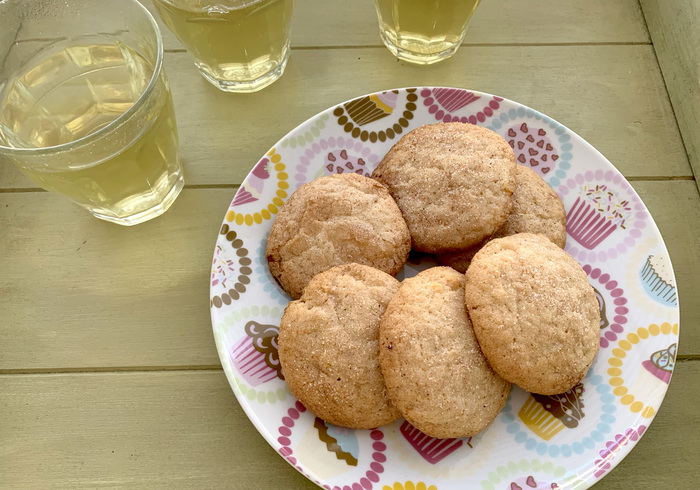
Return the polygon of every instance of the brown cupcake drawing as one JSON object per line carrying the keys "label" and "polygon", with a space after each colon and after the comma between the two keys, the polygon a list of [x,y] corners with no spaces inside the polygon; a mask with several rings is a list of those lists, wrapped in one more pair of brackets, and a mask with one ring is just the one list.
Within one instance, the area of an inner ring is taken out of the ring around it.
{"label": "brown cupcake drawing", "polygon": [[600,322],[600,329],[602,330],[610,325],[609,321],[607,318],[605,301],[602,295],[597,288],[593,287],[599,306],[601,319]]}
{"label": "brown cupcake drawing", "polygon": [[352,119],[360,126],[373,122],[392,114],[395,108],[398,94],[398,90],[393,90],[374,94],[349,101],[345,106],[346,110]]}
{"label": "brown cupcake drawing", "polygon": [[249,321],[244,328],[246,336],[237,342],[231,349],[230,356],[232,363],[250,386],[256,386],[276,378],[284,380],[284,377],[279,360],[277,343],[279,330],[279,326],[261,324],[254,321]]}
{"label": "brown cupcake drawing", "polygon": [[584,405],[582,395],[585,391],[583,384],[579,383],[570,390],[565,393],[557,395],[545,395],[531,394],[520,410],[518,416],[535,434],[547,441],[566,427],[572,429],[578,426],[579,421],[585,416],[583,412]]}

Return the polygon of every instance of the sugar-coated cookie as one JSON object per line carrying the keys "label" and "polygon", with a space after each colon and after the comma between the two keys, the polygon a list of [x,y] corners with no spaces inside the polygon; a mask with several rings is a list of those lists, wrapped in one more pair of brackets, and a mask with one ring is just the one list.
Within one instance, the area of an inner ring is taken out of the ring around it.
{"label": "sugar-coated cookie", "polygon": [[542,234],[563,249],[566,242],[566,213],[563,203],[556,193],[537,173],[522,165],[518,165],[516,169],[516,183],[513,198],[513,208],[504,225],[485,241],[464,251],[436,255],[438,262],[443,265],[450,266],[461,272],[465,272],[477,251],[491,239],[522,233]]}
{"label": "sugar-coated cookie", "polygon": [[448,267],[434,267],[421,272],[416,276],[404,280],[390,302],[382,319],[380,329],[380,364],[392,403],[410,423],[428,436],[439,438],[452,438],[472,436],[488,425],[505,405],[511,385],[495,373],[488,364],[475,337],[464,303],[465,276]]}
{"label": "sugar-coated cookie", "polygon": [[413,249],[424,252],[439,253],[463,250],[484,240],[504,224],[512,209],[512,196],[515,186],[516,160],[512,149],[502,137],[489,129],[466,123],[440,123],[418,127],[404,135],[388,152],[372,174],[373,178],[386,185],[402,212],[411,234]]}
{"label": "sugar-coated cookie", "polygon": [[397,419],[400,415],[389,400],[379,365],[379,322],[389,301],[400,285],[394,277],[368,266],[356,264],[347,264],[334,267],[315,276],[309,283],[300,299],[289,303],[282,317],[279,330],[279,356],[286,382],[291,392],[313,413],[329,423],[345,427],[363,429],[377,427]]}
{"label": "sugar-coated cookie", "polygon": [[371,266],[393,275],[397,274],[406,262],[410,248],[410,234],[399,209],[385,187],[374,180],[357,174],[346,173],[318,178],[302,186],[292,194],[279,211],[267,239],[266,254],[270,271],[285,291],[295,299],[300,297],[304,288],[313,276],[334,266],[353,262]]}
{"label": "sugar-coated cookie", "polygon": [[599,349],[600,314],[596,296],[581,266],[567,253],[542,235],[522,233],[492,240],[475,255],[466,275],[465,299],[476,336],[483,352],[494,370],[505,379],[532,393],[551,395],[565,392],[577,384],[585,375]]}

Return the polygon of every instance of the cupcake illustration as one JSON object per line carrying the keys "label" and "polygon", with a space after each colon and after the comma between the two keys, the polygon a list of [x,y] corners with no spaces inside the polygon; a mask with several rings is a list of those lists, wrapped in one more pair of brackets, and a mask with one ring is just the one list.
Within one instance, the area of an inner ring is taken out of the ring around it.
{"label": "cupcake illustration", "polygon": [[338,427],[328,423],[319,418],[315,417],[313,426],[308,429],[294,452],[299,460],[304,461],[306,468],[324,480],[328,480],[346,472],[353,468],[358,466],[359,450],[359,443],[354,430]]}
{"label": "cupcake illustration", "polygon": [[518,413],[519,418],[524,422],[527,427],[547,442],[566,427],[572,429],[578,426],[579,422],[585,415],[583,411],[584,406],[582,395],[585,391],[583,385],[579,383],[566,393],[551,396],[534,394],[530,395]]}
{"label": "cupcake illustration", "polygon": [[599,305],[600,315],[600,329],[602,330],[606,328],[610,325],[606,312],[606,306],[605,301],[602,295],[597,288],[592,286],[596,296]]}
{"label": "cupcake illustration", "polygon": [[464,107],[469,104],[474,102],[480,98],[471,92],[465,90],[450,88],[436,88],[432,90],[432,94],[437,102],[448,112],[454,112]]}
{"label": "cupcake illustration", "polygon": [[373,94],[355,99],[345,104],[345,108],[349,116],[358,126],[362,126],[378,120],[392,114],[396,106],[398,95],[398,90],[392,90],[379,93]]}
{"label": "cupcake illustration", "polygon": [[337,173],[356,173],[369,178],[370,174],[367,168],[367,161],[361,157],[349,155],[347,149],[342,149],[329,152],[325,157],[324,167],[326,175]]}
{"label": "cupcake illustration", "polygon": [[212,264],[211,279],[211,287],[219,285],[224,288],[227,288],[227,279],[235,273],[234,261],[228,258],[224,252],[223,248],[217,244]]}
{"label": "cupcake illustration", "polygon": [[642,362],[642,368],[635,384],[634,393],[640,393],[641,390],[648,391],[651,389],[655,390],[659,385],[660,382],[668,385],[674,368],[676,356],[677,344],[673,343],[668,348],[659,350],[653,353],[650,358]]}
{"label": "cupcake illustration", "polygon": [[253,169],[251,174],[241,187],[235,196],[232,205],[235,206],[259,200],[263,190],[265,180],[269,179],[271,174],[270,169],[271,164],[269,159],[265,158],[259,161]]}
{"label": "cupcake illustration", "polygon": [[648,295],[660,303],[670,306],[677,306],[677,296],[675,280],[667,254],[658,254],[656,255],[649,255],[646,261],[642,267],[639,274],[644,288]]}
{"label": "cupcake illustration", "polygon": [[555,490],[560,489],[559,485],[555,483],[543,482],[538,483],[532,475],[529,475],[525,477],[521,477],[510,483],[509,490]]}
{"label": "cupcake illustration", "polygon": [[553,146],[551,141],[547,135],[547,131],[542,128],[530,127],[524,122],[519,126],[515,126],[509,129],[507,133],[507,141],[514,151],[516,158],[520,164],[527,166],[541,175],[547,174],[554,168],[558,159],[560,158]]}
{"label": "cupcake illustration", "polygon": [[588,184],[583,186],[581,194],[567,214],[566,221],[567,232],[579,243],[591,251],[618,228],[626,229],[626,225],[631,209],[629,201],[619,199],[613,191],[604,184]]}
{"label": "cupcake illustration", "polygon": [[447,439],[439,439],[428,436],[411,425],[408,421],[404,421],[400,428],[400,432],[420,456],[430,463],[435,464],[441,461],[466,443],[469,444],[471,438]]}
{"label": "cupcake illustration", "polygon": [[234,344],[230,352],[230,360],[243,378],[249,385],[254,387],[277,378],[284,380],[284,378],[278,356],[278,341],[279,326],[262,324],[254,321],[250,321],[243,327],[247,335]]}

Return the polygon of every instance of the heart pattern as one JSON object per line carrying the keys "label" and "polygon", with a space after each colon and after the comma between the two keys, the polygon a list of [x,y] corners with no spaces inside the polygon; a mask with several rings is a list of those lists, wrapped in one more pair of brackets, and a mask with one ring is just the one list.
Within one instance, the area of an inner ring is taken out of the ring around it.
{"label": "heart pattern", "polygon": [[516,158],[520,164],[527,165],[542,175],[544,175],[551,171],[559,157],[547,135],[546,129],[540,128],[534,128],[528,127],[527,123],[523,122],[520,126],[514,126],[509,129],[507,133],[508,141],[509,145],[513,148]]}
{"label": "heart pattern", "polygon": [[326,162],[325,168],[327,176],[335,173],[340,174],[347,172],[356,173],[370,178],[370,174],[367,170],[367,162],[361,157],[357,157],[349,155],[347,149],[343,149],[335,152],[332,151],[327,154],[325,158]]}

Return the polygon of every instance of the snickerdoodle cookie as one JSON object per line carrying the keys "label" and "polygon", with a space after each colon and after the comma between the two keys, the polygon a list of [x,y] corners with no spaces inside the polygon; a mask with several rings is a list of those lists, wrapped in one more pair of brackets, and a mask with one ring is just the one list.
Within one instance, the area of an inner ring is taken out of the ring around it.
{"label": "snickerdoodle cookie", "polygon": [[429,436],[439,438],[454,438],[474,435],[488,425],[505,405],[511,385],[495,373],[488,364],[475,337],[464,303],[465,276],[448,267],[433,267],[403,281],[388,306],[380,324],[380,363],[390,398],[401,413],[411,424]]}
{"label": "snickerdoodle cookie", "polygon": [[530,392],[546,395],[562,393],[570,389],[584,377],[599,349],[600,314],[596,296],[581,266],[567,253],[542,235],[522,233],[492,240],[475,255],[466,274],[465,300],[477,339],[489,363],[500,376]]}
{"label": "snickerdoodle cookie", "polygon": [[439,123],[419,127],[404,135],[388,152],[372,174],[372,178],[386,185],[402,212],[411,234],[413,249],[421,252],[438,253],[463,250],[484,240],[504,224],[512,208],[512,196],[515,186],[516,160],[512,149],[504,139],[493,131],[476,125],[461,123]]}
{"label": "snickerdoodle cookie", "polygon": [[329,423],[345,427],[366,429],[380,426],[397,419],[400,415],[389,400],[379,365],[379,323],[387,305],[400,283],[390,275],[368,266],[356,264],[347,264],[334,267],[315,276],[309,283],[300,299],[289,303],[281,320],[278,341],[280,362],[290,391],[314,414]]}
{"label": "snickerdoodle cookie", "polygon": [[355,174],[346,173],[318,178],[302,186],[294,192],[280,209],[267,238],[266,255],[271,273],[278,281],[284,290],[296,299],[300,297],[304,288],[313,276],[334,266],[354,262],[371,266],[393,275],[397,274],[406,262],[410,248],[410,234],[399,209],[385,187],[374,180]]}
{"label": "snickerdoodle cookie", "polygon": [[513,198],[513,208],[504,225],[485,241],[464,251],[437,255],[437,260],[443,265],[450,266],[461,272],[465,272],[477,251],[491,239],[522,233],[542,234],[563,249],[566,242],[566,213],[563,203],[557,194],[537,173],[522,165],[518,165],[516,169],[516,183]]}

